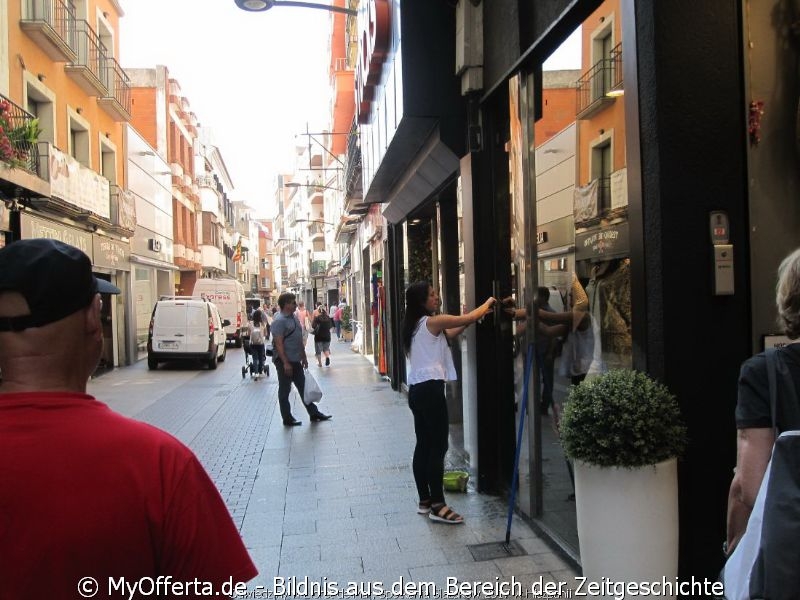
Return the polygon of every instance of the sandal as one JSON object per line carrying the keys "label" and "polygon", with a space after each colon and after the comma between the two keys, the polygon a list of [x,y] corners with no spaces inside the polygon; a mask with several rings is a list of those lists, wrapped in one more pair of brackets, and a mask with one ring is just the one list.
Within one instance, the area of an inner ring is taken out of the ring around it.
{"label": "sandal", "polygon": [[429,514],[431,510],[431,501],[429,498],[428,500],[420,501],[418,505],[417,514]]}
{"label": "sandal", "polygon": [[449,524],[463,524],[464,520],[462,516],[457,513],[444,503],[440,505],[432,506],[429,515],[428,513],[429,518],[433,521]]}

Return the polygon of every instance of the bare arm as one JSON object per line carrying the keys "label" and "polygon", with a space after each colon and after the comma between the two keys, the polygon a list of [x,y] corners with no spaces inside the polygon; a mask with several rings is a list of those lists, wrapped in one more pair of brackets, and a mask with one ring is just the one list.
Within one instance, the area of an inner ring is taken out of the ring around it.
{"label": "bare arm", "polygon": [[[462,332],[464,327],[475,322],[490,311],[495,302],[495,298],[489,297],[483,304],[468,313],[461,315],[455,315],[443,314],[432,316],[427,319],[427,329],[434,335],[438,335],[441,331],[448,330],[454,330],[461,327]],[[447,335],[452,337],[452,333]]]}
{"label": "bare arm", "polygon": [[728,501],[727,528],[727,545],[729,554],[738,542],[744,532],[768,463],[774,441],[774,433],[772,428],[748,428],[739,430],[737,436],[737,464],[734,477],[731,484]]}

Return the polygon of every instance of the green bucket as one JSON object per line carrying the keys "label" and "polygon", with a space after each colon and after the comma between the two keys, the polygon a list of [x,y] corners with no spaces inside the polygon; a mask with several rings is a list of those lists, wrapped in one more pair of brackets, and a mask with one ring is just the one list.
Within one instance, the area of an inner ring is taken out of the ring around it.
{"label": "green bucket", "polygon": [[469,479],[469,473],[462,471],[453,471],[444,473],[443,480],[443,486],[445,490],[455,492],[466,492],[467,486]]}

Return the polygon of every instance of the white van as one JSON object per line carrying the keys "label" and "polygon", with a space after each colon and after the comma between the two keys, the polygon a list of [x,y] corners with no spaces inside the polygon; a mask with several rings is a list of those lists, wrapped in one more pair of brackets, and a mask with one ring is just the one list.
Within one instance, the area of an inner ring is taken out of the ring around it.
{"label": "white van", "polygon": [[147,340],[148,366],[150,370],[157,369],[159,362],[170,360],[199,360],[208,365],[209,369],[217,369],[217,362],[225,361],[226,351],[226,338],[224,328],[228,321],[222,319],[216,306],[212,303],[199,298],[179,297],[163,297],[156,303],[151,317]]}
{"label": "white van", "polygon": [[233,342],[237,348],[242,346],[243,338],[249,338],[249,328],[244,288],[240,282],[231,278],[212,279],[208,278],[197,279],[192,296],[204,298],[216,304],[223,319],[227,319],[231,323],[225,329],[227,340]]}

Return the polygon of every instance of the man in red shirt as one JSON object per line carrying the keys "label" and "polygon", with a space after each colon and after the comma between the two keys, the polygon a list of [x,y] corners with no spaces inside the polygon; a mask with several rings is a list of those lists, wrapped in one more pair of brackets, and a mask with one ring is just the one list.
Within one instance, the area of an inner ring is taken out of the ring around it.
{"label": "man in red shirt", "polygon": [[257,572],[223,501],[206,472],[192,452],[172,436],[152,426],[120,416],[86,393],[86,381],[97,365],[102,349],[101,294],[119,294],[117,287],[93,276],[90,258],[76,248],[54,240],[34,239],[12,242],[0,251],[0,445],[0,599],[137,597],[141,594],[165,597],[201,597],[210,590],[221,595],[234,591],[233,584],[250,580]]}

